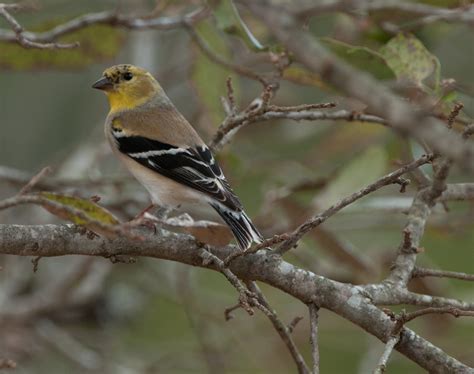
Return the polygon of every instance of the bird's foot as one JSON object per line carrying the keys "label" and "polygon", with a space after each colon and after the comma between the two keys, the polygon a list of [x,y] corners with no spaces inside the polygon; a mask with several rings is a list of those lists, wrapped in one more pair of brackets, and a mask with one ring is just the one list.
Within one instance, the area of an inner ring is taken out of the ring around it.
{"label": "bird's foot", "polygon": [[148,212],[156,207],[156,205],[152,204],[151,204],[136,215],[133,219],[128,222],[129,225],[134,226],[142,226],[146,227],[151,230],[153,230],[153,231],[155,235],[157,231],[156,226],[156,222],[153,218],[149,217],[153,215],[152,214]]}

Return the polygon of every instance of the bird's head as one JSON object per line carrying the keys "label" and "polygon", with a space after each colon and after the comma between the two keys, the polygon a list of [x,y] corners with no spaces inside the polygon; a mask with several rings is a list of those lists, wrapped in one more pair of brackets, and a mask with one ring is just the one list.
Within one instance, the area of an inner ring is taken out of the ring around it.
{"label": "bird's head", "polygon": [[108,98],[111,112],[134,108],[147,102],[163,91],[161,87],[151,74],[142,68],[126,64],[121,64],[110,67],[104,71],[102,77],[91,86],[104,91]]}

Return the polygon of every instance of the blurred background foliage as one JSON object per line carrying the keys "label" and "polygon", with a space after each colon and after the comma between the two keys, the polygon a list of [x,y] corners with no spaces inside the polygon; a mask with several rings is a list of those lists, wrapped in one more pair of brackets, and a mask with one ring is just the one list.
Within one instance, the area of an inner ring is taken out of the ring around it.
{"label": "blurred background foliage", "polygon": [[[235,303],[236,293],[220,275],[174,263],[140,258],[135,265],[111,264],[105,259],[62,258],[41,260],[37,273],[32,273],[28,258],[2,258],[2,302],[26,298],[37,290],[63,280],[83,268],[90,272],[76,281],[86,296],[78,305],[66,303],[56,311],[41,311],[32,323],[2,326],[0,353],[18,361],[17,373],[146,373],[174,372],[293,373],[294,365],[282,342],[263,315],[249,316],[238,310],[231,321],[224,321],[223,309]],[[121,181],[104,186],[85,183],[57,189],[82,196],[101,195],[103,204],[123,219],[129,219],[147,205],[147,195],[113,159],[104,141],[102,125],[107,111],[105,98],[90,87],[108,65],[128,62],[147,68],[156,76],[173,101],[207,141],[225,117],[220,97],[225,95],[227,77],[232,76],[238,104],[243,108],[262,92],[260,85],[210,61],[182,29],[163,31],[128,31],[97,24],[65,36],[61,41],[81,41],[81,48],[61,51],[28,50],[13,44],[0,43],[0,106],[1,116],[0,159],[3,166],[34,172],[47,165],[55,167],[57,177],[92,180],[111,178]],[[380,125],[352,122],[295,122],[283,120],[254,124],[245,128],[217,155],[227,175],[250,214],[267,237],[295,226],[311,213],[325,207],[392,170],[409,155],[424,152],[418,146]],[[332,13],[309,18],[304,25],[328,48],[354,66],[402,92],[409,100],[430,102],[438,113],[447,115],[456,100],[465,104],[460,119],[469,120],[474,113],[474,29],[461,23],[434,23],[402,33],[393,33],[393,24],[408,30],[415,17],[402,12],[377,11],[366,16]],[[346,282],[376,282],[387,272],[401,236],[401,231],[414,188],[401,195],[396,186],[388,187],[352,205],[313,232],[287,259],[322,275]],[[216,2],[213,16],[197,25],[197,32],[217,55],[260,72],[270,69],[267,51],[280,52],[258,20],[244,12],[242,24],[229,1]],[[474,272],[474,205],[449,203],[449,214],[437,205],[423,240],[424,253],[419,257],[419,264],[466,272]],[[322,310],[320,318],[321,372],[326,373],[366,373],[371,371],[384,345],[340,317]],[[30,31],[42,31],[81,14],[116,9],[122,14],[147,13],[157,5],[155,1],[40,0],[40,11],[16,15],[19,21]],[[371,112],[364,104],[344,96],[294,62],[284,73],[274,104],[283,105],[335,101],[339,109]],[[411,323],[420,334],[465,363],[474,365],[472,346],[474,327],[472,319],[428,316]],[[308,323],[304,306],[278,291],[262,286],[270,301],[285,322],[297,316],[306,316],[295,328],[294,339],[309,358]],[[473,299],[472,285],[458,281],[416,280],[411,288],[434,294]],[[54,217],[35,207],[0,212],[0,223],[54,223]],[[200,4],[196,1],[161,1],[162,16],[181,14]],[[395,353],[389,367],[391,373],[422,373],[417,366]],[[472,177],[456,169],[449,179],[454,182],[473,182]],[[0,182],[1,197],[15,194],[19,186]],[[459,0],[423,1],[448,8],[462,5]],[[289,194],[286,189],[301,184]]]}

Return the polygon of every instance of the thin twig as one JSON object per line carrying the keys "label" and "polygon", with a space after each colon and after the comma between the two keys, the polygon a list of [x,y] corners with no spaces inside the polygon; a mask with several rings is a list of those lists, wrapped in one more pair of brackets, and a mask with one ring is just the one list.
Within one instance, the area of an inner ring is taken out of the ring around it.
{"label": "thin twig", "polygon": [[[383,125],[387,125],[386,121],[382,118],[376,116],[351,112],[346,110],[341,110],[333,112],[326,112],[318,110],[304,110],[288,111],[287,109],[292,107],[280,107],[269,105],[266,108],[257,110],[249,110],[249,108],[235,115],[226,117],[214,135],[209,145],[213,151],[218,151],[234,136],[237,130],[243,127],[253,123],[279,119],[288,119],[294,121],[322,121],[327,120],[357,122],[375,123]],[[305,106],[332,107],[333,103],[327,103],[319,104],[305,104]],[[254,102],[259,100],[257,98]]]}
{"label": "thin twig", "polygon": [[47,49],[67,49],[76,48],[80,44],[76,42],[72,43],[45,43],[32,41],[32,40],[25,36],[25,30],[11,14],[9,11],[15,10],[16,11],[23,9],[22,5],[16,4],[4,4],[0,3],[0,16],[2,16],[11,27],[14,33],[16,41],[22,46],[26,48]]}
{"label": "thin twig", "polygon": [[208,44],[202,39],[194,28],[191,23],[184,22],[184,24],[188,32],[192,39],[203,53],[213,62],[235,72],[236,73],[250,79],[258,81],[264,85],[268,84],[264,77],[256,73],[250,69],[226,60],[214,52]]}
{"label": "thin twig", "polygon": [[390,337],[385,346],[385,348],[382,355],[381,356],[375,369],[372,374],[381,374],[385,372],[387,363],[390,356],[395,346],[398,342],[400,338],[400,335],[398,331],[398,334],[390,336]]}
{"label": "thin twig", "polygon": [[308,305],[309,310],[310,322],[310,339],[313,364],[312,373],[315,374],[319,374],[320,370],[319,369],[320,358],[319,354],[318,331],[318,316],[319,308],[313,303]]}
{"label": "thin twig", "polygon": [[290,334],[292,334],[294,330],[300,321],[301,322],[304,318],[300,316],[297,316],[288,324],[287,329]]}
{"label": "thin twig", "polygon": [[[236,289],[239,294],[239,304],[249,315],[253,315],[255,313],[251,307],[251,303],[250,299],[257,297],[245,287],[230,269],[226,267],[223,261],[216,256],[212,254],[205,244],[201,249],[200,255],[203,260],[203,263],[207,264],[214,263],[219,270]],[[226,311],[226,319],[228,313]]]}
{"label": "thin twig", "polygon": [[457,279],[469,281],[474,281],[474,274],[471,274],[460,272],[449,271],[433,269],[419,267],[415,267],[412,273],[412,278],[431,277],[441,277]]}
{"label": "thin twig", "polygon": [[404,324],[416,318],[429,314],[450,314],[457,318],[457,317],[464,316],[474,317],[474,311],[464,310],[460,310],[456,308],[452,307],[427,307],[429,308],[422,309],[409,313],[402,313],[402,317]]}
{"label": "thin twig", "polygon": [[291,336],[291,333],[285,325],[279,318],[275,311],[271,307],[260,289],[255,282],[246,282],[249,288],[257,297],[260,306],[256,305],[257,308],[264,312],[264,313],[269,319],[280,336],[287,347],[298,369],[298,373],[303,374],[309,374],[310,371],[305,362],[303,357],[296,346]]}
{"label": "thin twig", "polygon": [[431,307],[408,313],[404,311],[396,315],[390,309],[384,309],[384,311],[395,323],[393,326],[392,331],[386,344],[382,355],[379,360],[377,365],[372,374],[381,374],[385,372],[387,362],[392,352],[396,345],[400,340],[402,330],[405,324],[414,319],[427,314],[450,314],[456,317],[463,316],[474,316],[474,311],[459,310],[451,306],[449,307]]}
{"label": "thin twig", "polygon": [[387,185],[397,182],[400,176],[424,164],[429,163],[433,159],[433,155],[423,155],[422,157],[388,174],[358,191],[344,198],[321,213],[314,216],[302,224],[291,233],[289,239],[285,240],[277,250],[278,253],[282,254],[293,248],[306,233],[318,226],[340,210],[356,201],[357,200]]}
{"label": "thin twig", "polygon": [[65,44],[52,42],[58,38],[94,24],[104,24],[114,27],[119,27],[136,30],[155,29],[166,30],[180,27],[194,23],[205,18],[209,15],[209,9],[206,7],[202,7],[183,15],[162,17],[158,17],[154,14],[142,16],[130,16],[120,15],[113,11],[109,11],[85,14],[62,24],[58,25],[51,29],[43,32],[31,32],[25,31],[11,15],[8,11],[12,6],[16,6],[15,10],[24,10],[24,7],[17,4],[0,4],[0,15],[4,17],[11,26],[13,31],[0,29],[0,41],[16,43],[28,48],[50,49],[67,48],[74,48],[79,46],[78,42]]}
{"label": "thin twig", "polygon": [[275,112],[286,113],[293,112],[298,113],[296,112],[310,111],[316,109],[325,109],[332,108],[336,107],[336,103],[330,102],[326,103],[319,103],[305,104],[293,106],[289,106],[283,107],[274,105],[270,105],[266,108],[270,112]]}
{"label": "thin twig", "polygon": [[52,168],[48,166],[44,168],[30,179],[30,181],[19,191],[18,195],[23,195],[29,192],[37,185],[39,181],[52,172]]}
{"label": "thin twig", "polygon": [[296,15],[305,19],[312,16],[324,14],[330,12],[344,12],[350,14],[356,14],[373,12],[378,11],[386,11],[403,12],[422,17],[415,21],[406,24],[405,27],[410,27],[410,29],[439,21],[452,22],[461,22],[469,24],[474,24],[474,6],[461,7],[453,9],[448,9],[427,4],[407,2],[395,0],[368,0],[356,1],[334,0],[332,1],[326,1],[321,4],[313,5],[297,11]]}
{"label": "thin twig", "polygon": [[[290,12],[284,12],[272,3],[246,0],[238,0],[243,5],[264,23],[276,39],[292,54],[293,58],[305,66],[310,72],[318,75],[323,82],[333,85],[348,96],[360,100],[370,107],[372,114],[385,117],[393,128],[413,137],[417,141],[424,142],[434,151],[448,157],[467,170],[474,170],[474,144],[463,142],[459,134],[451,132],[430,114],[405,100],[378,82],[376,78],[364,74],[326,49],[310,32],[301,29],[301,20],[291,16]],[[406,3],[397,1],[396,3]]]}

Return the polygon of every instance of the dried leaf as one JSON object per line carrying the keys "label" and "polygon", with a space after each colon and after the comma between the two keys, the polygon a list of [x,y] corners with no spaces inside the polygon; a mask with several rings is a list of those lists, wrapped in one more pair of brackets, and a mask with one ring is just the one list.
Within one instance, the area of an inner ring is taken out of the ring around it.
{"label": "dried leaf", "polygon": [[424,80],[434,74],[435,82],[435,89],[438,89],[440,78],[440,64],[437,58],[427,50],[420,40],[411,34],[400,33],[389,41],[385,46],[380,49],[380,53],[384,58],[386,62],[395,74],[398,80],[405,80],[416,84],[421,87]]}
{"label": "dried leaf", "polygon": [[45,201],[41,205],[51,213],[61,218],[72,222],[77,225],[83,226],[97,234],[101,234],[107,237],[113,237],[117,235],[118,230],[116,226],[120,224],[117,218],[113,216],[110,212],[92,201],[73,196],[49,192],[39,192],[37,195]]}

